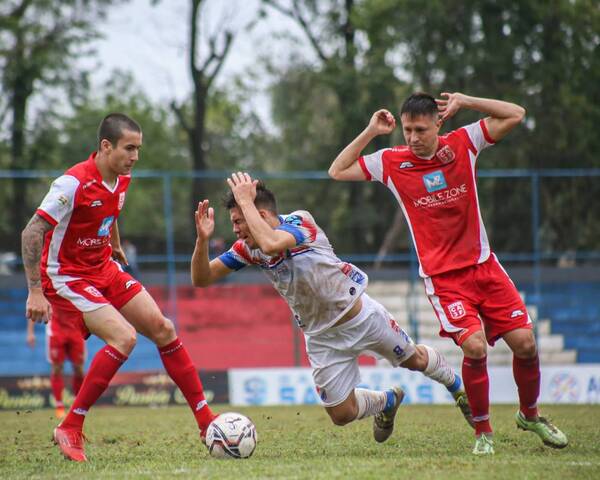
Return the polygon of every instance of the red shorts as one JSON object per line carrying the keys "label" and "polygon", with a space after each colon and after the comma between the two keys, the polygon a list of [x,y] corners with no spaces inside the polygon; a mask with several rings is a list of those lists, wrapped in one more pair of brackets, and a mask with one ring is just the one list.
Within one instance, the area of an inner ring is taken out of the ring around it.
{"label": "red shorts", "polygon": [[43,285],[44,293],[50,303],[57,306],[62,310],[84,312],[90,312],[109,304],[119,310],[135,296],[143,290],[143,286],[129,274],[123,271],[117,262],[112,261],[100,272],[92,272],[88,275],[59,275],[44,278]]}
{"label": "red shorts", "polygon": [[459,347],[471,334],[483,329],[489,346],[493,346],[498,338],[510,331],[520,328],[532,328],[532,323],[525,306],[514,284],[493,253],[488,260],[483,263],[433,276],[425,279],[426,292],[441,325],[440,335],[452,338]]}
{"label": "red shorts", "polygon": [[75,312],[62,310],[56,306],[52,306],[52,317],[48,325],[46,338],[47,356],[48,361],[53,364],[61,364],[67,359],[73,364],[82,364],[85,362],[86,352],[85,343],[82,329],[85,328],[83,322],[83,315],[79,312]]}

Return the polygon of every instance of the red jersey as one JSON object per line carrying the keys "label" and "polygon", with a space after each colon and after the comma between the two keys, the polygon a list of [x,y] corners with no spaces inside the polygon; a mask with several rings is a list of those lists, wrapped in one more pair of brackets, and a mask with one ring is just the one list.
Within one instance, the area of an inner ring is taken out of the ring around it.
{"label": "red jersey", "polygon": [[480,120],[438,138],[439,142],[436,153],[429,159],[419,158],[406,146],[388,148],[359,158],[359,162],[368,180],[378,180],[392,191],[399,203],[407,220],[420,263],[420,276],[425,277],[485,262],[490,257],[490,247],[481,215],[476,188],[476,160],[482,150],[494,143],[488,132],[484,121]]}
{"label": "red jersey", "polygon": [[112,249],[110,243],[112,226],[118,217],[124,204],[127,189],[131,179],[129,175],[118,177],[113,188],[104,182],[95,162],[96,153],[93,153],[86,161],[76,164],[55,180],[36,213],[55,227],[46,234],[41,265],[42,277],[52,281],[65,280],[69,277],[88,278],[100,275],[102,271],[110,266]]}

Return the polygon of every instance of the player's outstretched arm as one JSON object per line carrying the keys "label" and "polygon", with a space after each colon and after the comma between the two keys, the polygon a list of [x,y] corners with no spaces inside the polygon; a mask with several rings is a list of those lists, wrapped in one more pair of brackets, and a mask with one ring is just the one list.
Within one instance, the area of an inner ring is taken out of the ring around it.
{"label": "player's outstretched arm", "polygon": [[221,260],[215,259],[209,262],[209,241],[214,231],[214,209],[210,207],[208,199],[198,203],[198,207],[195,213],[195,222],[197,234],[196,243],[191,262],[191,279],[194,286],[204,287],[210,285],[223,278],[233,271],[225,266]]}
{"label": "player's outstretched arm", "polygon": [[281,230],[277,230],[267,223],[258,210],[255,204],[257,180],[253,180],[248,173],[237,172],[233,174],[227,181],[234,195],[237,204],[242,211],[244,217],[249,229],[262,252],[267,255],[276,255],[296,246],[296,240],[292,234]]}
{"label": "player's outstretched arm", "polygon": [[516,104],[499,100],[468,96],[458,92],[452,93],[445,92],[440,95],[445,98],[436,100],[442,120],[445,121],[453,116],[462,108],[478,111],[488,115],[484,120],[490,137],[495,141],[499,141],[521,122],[524,117],[526,112],[524,108]]}
{"label": "player's outstretched arm", "polygon": [[31,219],[25,228],[22,233],[22,257],[29,290],[26,306],[26,315],[27,319],[37,322],[42,322],[47,323],[50,317],[50,305],[44,296],[42,291],[41,282],[40,263],[42,252],[45,233],[51,230],[54,227],[42,217],[36,213]]}
{"label": "player's outstretched arm", "polygon": [[347,146],[346,146],[333,162],[328,171],[329,176],[335,180],[358,181],[365,181],[366,177],[362,169],[357,161],[362,151],[376,136],[391,133],[397,124],[394,117],[388,110],[382,109],[375,112],[372,116],[367,127]]}

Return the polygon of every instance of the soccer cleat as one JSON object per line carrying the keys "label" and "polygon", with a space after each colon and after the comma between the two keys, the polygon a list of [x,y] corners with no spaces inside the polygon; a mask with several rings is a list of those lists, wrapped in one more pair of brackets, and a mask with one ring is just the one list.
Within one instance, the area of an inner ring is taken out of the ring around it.
{"label": "soccer cleat", "polygon": [[70,460],[78,462],[86,462],[87,460],[84,450],[84,443],[85,437],[82,431],[73,429],[69,429],[59,426],[54,429],[53,437],[54,443],[58,445],[65,457]]}
{"label": "soccer cleat", "polygon": [[538,435],[544,444],[553,448],[565,448],[568,444],[568,440],[565,434],[555,426],[547,419],[543,417],[539,417],[535,420],[527,420],[519,410],[515,416],[516,423],[518,428],[523,430],[530,431]]}
{"label": "soccer cleat", "polygon": [[373,423],[373,434],[376,441],[380,443],[384,442],[389,438],[393,431],[394,427],[394,422],[397,411],[404,397],[404,391],[399,387],[393,387],[391,390],[395,397],[395,402],[393,406],[375,415]]}
{"label": "soccer cleat", "polygon": [[65,416],[66,414],[64,406],[57,406],[55,409],[55,416],[58,420],[62,420]]}
{"label": "soccer cleat", "polygon": [[465,390],[458,390],[452,393],[452,395],[455,400],[455,404],[460,410],[463,416],[468,423],[473,429],[475,426],[471,409],[469,405],[467,396]]}
{"label": "soccer cleat", "polygon": [[494,451],[493,444],[492,435],[483,433],[476,437],[475,445],[472,453],[476,455],[490,455],[495,453]]}

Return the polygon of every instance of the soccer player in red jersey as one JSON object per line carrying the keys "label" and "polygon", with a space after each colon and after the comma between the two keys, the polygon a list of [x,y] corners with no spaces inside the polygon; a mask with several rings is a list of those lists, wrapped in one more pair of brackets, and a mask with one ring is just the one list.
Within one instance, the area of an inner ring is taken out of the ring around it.
{"label": "soccer player in red jersey", "polygon": [[85,462],[83,424],[89,409],[106,389],[112,378],[134,348],[138,331],[156,344],[165,369],[182,392],[194,414],[202,438],[207,427],[214,417],[206,401],[201,382],[186,349],[178,338],[173,323],[163,315],[153,299],[136,279],[124,272],[113,256],[127,263],[118,240],[117,219],[123,207],[132,169],[137,161],[142,143],[142,132],[138,124],[125,115],[114,112],[103,119],[98,130],[98,151],[91,154],[88,159],[72,167],[54,181],[48,193],[22,233],[22,253],[29,291],[26,307],[26,317],[34,321],[47,321],[51,305],[81,311],[85,332],[95,334],[107,343],[96,353],[81,388],[64,420],[54,431],[54,439],[68,459]]}
{"label": "soccer player in red jersey", "polygon": [[[476,426],[475,454],[494,454],[489,412],[489,381],[486,362],[487,344],[491,346],[502,337],[513,352],[513,373],[518,389],[520,408],[516,415],[517,427],[536,433],[546,445],[561,448],[567,445],[567,437],[546,419],[538,415],[537,402],[540,390],[539,358],[530,317],[513,283],[491,250],[481,216],[476,187],[476,161],[481,151],[500,140],[522,121],[526,111],[516,104],[491,99],[477,98],[458,93],[442,93],[440,100],[421,92],[410,96],[403,104],[400,115],[406,145],[382,149],[370,155],[361,156],[361,152],[375,136],[392,133],[397,121],[388,110],[382,109],[373,114],[367,127],[336,157],[329,170],[329,175],[336,180],[376,180],[387,186],[393,193],[407,220],[420,263],[420,274],[424,280],[426,292],[441,325],[440,335],[452,338],[464,353],[462,369],[464,383]],[[439,131],[443,123],[464,108],[484,113],[485,118],[440,137]]]}
{"label": "soccer player in red jersey", "polygon": [[[72,392],[76,396],[84,379],[84,367],[86,351],[84,339],[80,328],[81,322],[81,313],[77,311],[66,311],[54,306],[51,313],[51,318],[46,327],[46,355],[51,368],[50,379],[51,388],[55,403],[55,418],[62,419],[65,415],[65,410],[63,400],[64,381],[63,374],[63,366],[66,358],[70,361],[73,369],[72,382]],[[36,340],[33,321],[28,320],[27,331],[27,342],[30,347],[34,347]]]}

